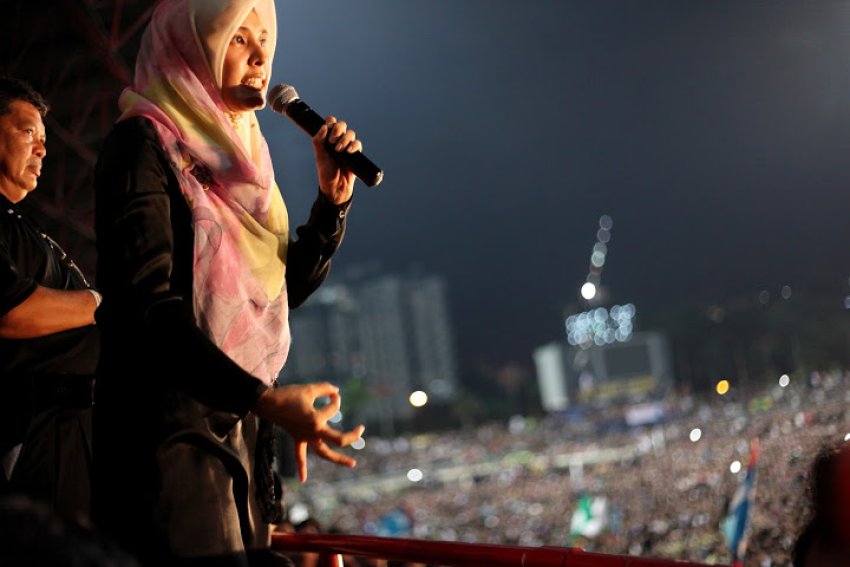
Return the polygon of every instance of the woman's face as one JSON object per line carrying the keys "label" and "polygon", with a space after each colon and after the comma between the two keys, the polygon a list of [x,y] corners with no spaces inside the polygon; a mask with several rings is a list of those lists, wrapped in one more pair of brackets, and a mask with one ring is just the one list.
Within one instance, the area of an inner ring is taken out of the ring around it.
{"label": "woman's face", "polygon": [[232,37],[225,54],[222,73],[222,99],[229,110],[235,112],[247,111],[263,107],[270,73],[268,53],[266,49],[269,34],[256,12],[252,10]]}

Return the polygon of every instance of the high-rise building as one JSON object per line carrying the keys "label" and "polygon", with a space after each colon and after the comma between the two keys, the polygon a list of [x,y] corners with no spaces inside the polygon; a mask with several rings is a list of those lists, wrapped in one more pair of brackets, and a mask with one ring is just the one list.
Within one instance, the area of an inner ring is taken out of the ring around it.
{"label": "high-rise building", "polygon": [[284,381],[312,382],[329,381],[342,384],[353,377],[363,376],[362,357],[360,353],[359,334],[356,303],[352,297],[349,288],[343,285],[327,285],[316,292],[308,302],[290,315],[292,342],[289,357],[282,373]]}
{"label": "high-rise building", "polygon": [[437,276],[419,276],[379,275],[324,286],[302,307],[292,313],[290,318],[293,340],[289,360],[283,374],[284,379],[290,381],[308,381],[331,380],[343,386],[354,378],[362,390],[357,409],[358,419],[375,420],[390,423],[395,419],[409,417],[414,410],[408,402],[409,395],[416,390],[424,390],[432,401],[445,401],[454,398],[457,385],[457,364],[445,282]]}
{"label": "high-rise building", "polygon": [[365,414],[370,418],[380,418],[386,420],[410,416],[412,409],[406,401],[416,382],[412,344],[405,289],[404,281],[399,276],[384,276],[361,282],[356,293],[360,309],[359,324],[364,363],[366,368],[366,381],[372,394],[372,402]]}
{"label": "high-rise building", "polygon": [[533,358],[535,363],[542,408],[548,412],[565,411],[569,404],[567,384],[566,356],[565,347],[562,342],[553,342],[534,349]]}
{"label": "high-rise building", "polygon": [[452,398],[455,394],[457,379],[455,344],[451,326],[445,281],[441,278],[430,276],[409,281],[409,298],[411,310],[411,317],[419,382],[419,386],[437,400]]}

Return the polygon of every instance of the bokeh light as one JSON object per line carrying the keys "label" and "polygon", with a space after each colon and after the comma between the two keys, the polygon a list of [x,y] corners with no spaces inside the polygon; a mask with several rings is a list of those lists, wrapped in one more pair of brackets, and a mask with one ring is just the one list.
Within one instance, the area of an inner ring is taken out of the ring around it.
{"label": "bokeh light", "polygon": [[357,439],[353,442],[351,444],[352,449],[357,450],[362,450],[366,447],[366,443],[364,439],[362,437]]}
{"label": "bokeh light", "polygon": [[589,300],[593,299],[596,295],[597,291],[596,286],[590,282],[586,282],[581,288],[581,295],[585,300]]}
{"label": "bokeh light", "polygon": [[736,460],[731,463],[730,468],[730,472],[733,474],[737,474],[741,471],[742,467],[742,466],[741,462]]}
{"label": "bokeh light", "polygon": [[790,377],[786,374],[784,374],[780,376],[779,381],[779,386],[782,388],[786,388],[790,383]]}
{"label": "bokeh light", "polygon": [[300,523],[310,517],[310,512],[306,505],[299,502],[295,502],[291,507],[288,512],[287,519],[292,522],[296,524]]}
{"label": "bokeh light", "polygon": [[424,478],[423,472],[419,469],[415,468],[410,470],[407,474],[407,478],[412,482],[419,482]]}
{"label": "bokeh light", "polygon": [[730,387],[730,383],[725,379],[719,381],[716,386],[716,391],[720,396],[724,395],[729,392]]}
{"label": "bokeh light", "polygon": [[428,396],[425,392],[420,390],[421,391],[415,391],[409,395],[409,402],[412,406],[417,408],[422,407],[427,404],[428,400]]}
{"label": "bokeh light", "polygon": [[689,437],[691,441],[695,443],[699,441],[701,439],[702,433],[701,429],[697,428],[695,428],[691,430]]}
{"label": "bokeh light", "polygon": [[602,267],[605,263],[606,258],[605,254],[597,251],[593,251],[591,258],[591,263],[594,267],[598,268]]}
{"label": "bokeh light", "polygon": [[593,344],[602,345],[616,342],[626,342],[632,338],[633,330],[633,322],[636,311],[633,304],[611,306],[610,312],[602,306],[583,313],[571,315],[565,320],[565,328],[569,344],[573,346],[581,345],[584,349]]}

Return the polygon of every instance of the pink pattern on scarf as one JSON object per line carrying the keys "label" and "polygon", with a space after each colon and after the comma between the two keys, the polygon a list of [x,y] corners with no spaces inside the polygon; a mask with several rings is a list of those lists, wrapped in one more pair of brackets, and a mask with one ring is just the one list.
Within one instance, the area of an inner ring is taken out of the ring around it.
{"label": "pink pattern on scarf", "polygon": [[191,210],[194,230],[193,307],[198,326],[227,355],[249,373],[268,384],[274,381],[286,360],[290,344],[286,287],[283,280],[279,295],[271,298],[240,251],[240,241],[258,242],[256,225],[249,227],[248,216],[259,224],[264,236],[278,236],[283,244],[271,254],[273,261],[285,263],[286,228],[269,228],[272,208],[284,206],[276,192],[272,162],[264,138],[259,168],[254,164],[224,112],[225,107],[202,50],[195,36],[189,0],[163,0],[156,9],[145,33],[137,60],[134,84],[123,91],[119,104],[123,112],[120,120],[142,115],[152,121]]}

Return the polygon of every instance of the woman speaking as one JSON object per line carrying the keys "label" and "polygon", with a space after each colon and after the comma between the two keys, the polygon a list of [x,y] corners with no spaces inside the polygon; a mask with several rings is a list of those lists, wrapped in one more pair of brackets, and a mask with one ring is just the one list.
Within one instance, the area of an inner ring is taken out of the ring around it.
{"label": "woman speaking", "polygon": [[[106,141],[95,173],[98,283],[105,297],[96,317],[104,340],[96,383],[94,512],[97,525],[145,562],[186,562],[222,565],[272,564],[269,524],[279,516],[271,468],[272,450],[271,422],[284,427],[295,439],[297,467],[305,481],[307,446],[321,457],[347,467],[355,462],[329,446],[346,446],[362,435],[362,427],[344,433],[327,426],[341,404],[337,389],[329,384],[274,386],[289,349],[288,309],[302,303],[326,278],[332,256],[342,239],[355,176],[328,153],[327,147],[354,153],[362,148],[353,131],[331,117],[312,140],[316,155],[319,191],[309,219],[292,239],[285,205],[275,181],[271,158],[254,113],[265,105],[276,36],[276,18],[273,0],[163,0],[157,7],[143,37],[132,86],[124,91],[118,103],[123,114]],[[328,396],[330,404],[314,410],[315,399]]]}

